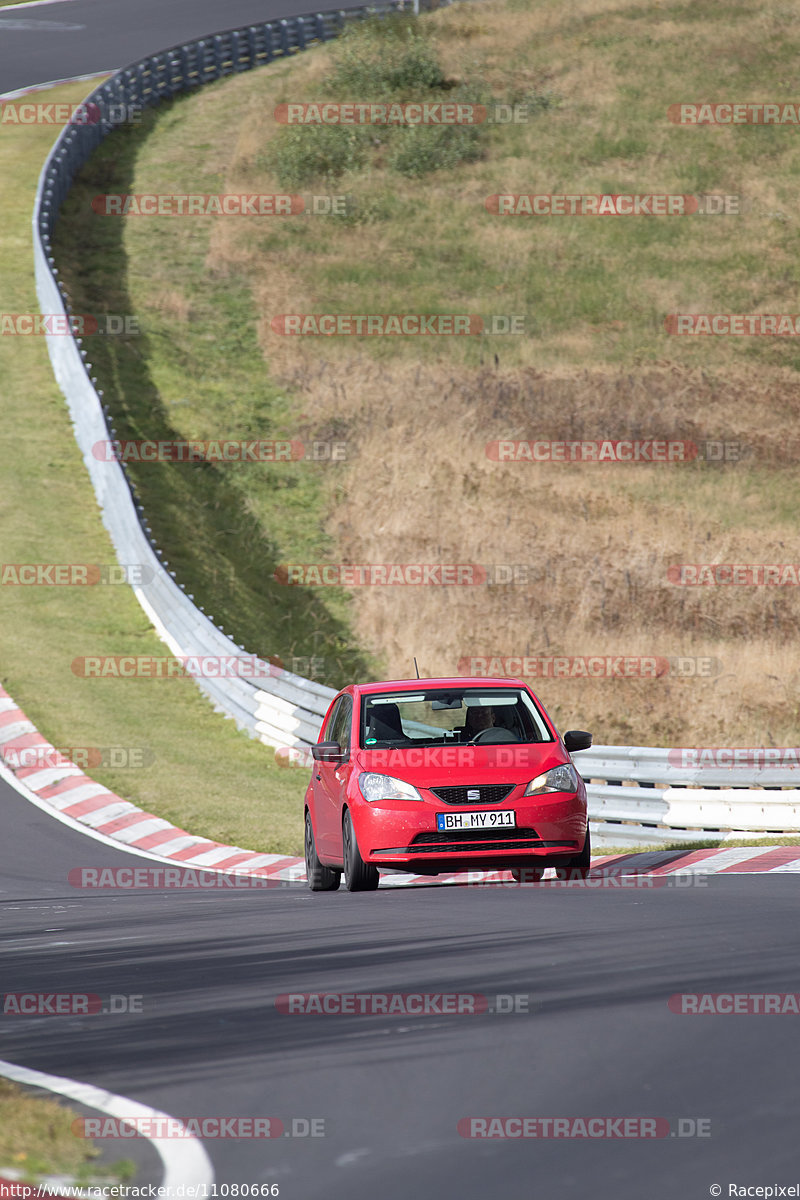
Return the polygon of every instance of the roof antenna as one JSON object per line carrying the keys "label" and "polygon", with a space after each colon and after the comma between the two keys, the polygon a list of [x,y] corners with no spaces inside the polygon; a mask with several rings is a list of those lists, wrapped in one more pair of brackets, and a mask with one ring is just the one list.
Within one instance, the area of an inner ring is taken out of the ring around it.
{"label": "roof antenna", "polygon": [[413,660],[415,668],[416,673],[416,677],[419,681],[420,677],[416,657],[414,657]]}

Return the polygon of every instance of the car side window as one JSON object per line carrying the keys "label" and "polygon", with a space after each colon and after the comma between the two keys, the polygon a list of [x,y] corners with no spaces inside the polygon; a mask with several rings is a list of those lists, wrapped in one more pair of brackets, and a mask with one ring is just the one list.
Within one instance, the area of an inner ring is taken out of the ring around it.
{"label": "car side window", "polygon": [[330,740],[338,742],[344,752],[348,752],[350,748],[351,736],[352,699],[348,696],[342,697],[331,726]]}
{"label": "car side window", "polygon": [[340,697],[333,706],[325,726],[323,740],[334,740],[333,732],[337,722],[338,716],[341,710],[344,698]]}

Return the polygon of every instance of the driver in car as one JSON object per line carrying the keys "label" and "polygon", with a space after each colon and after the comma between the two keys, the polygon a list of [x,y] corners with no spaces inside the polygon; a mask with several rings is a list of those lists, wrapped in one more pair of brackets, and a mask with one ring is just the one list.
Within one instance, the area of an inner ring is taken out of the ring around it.
{"label": "driver in car", "polygon": [[468,708],[463,731],[463,740],[469,742],[479,733],[486,729],[493,727],[496,723],[494,707],[489,706],[477,706]]}

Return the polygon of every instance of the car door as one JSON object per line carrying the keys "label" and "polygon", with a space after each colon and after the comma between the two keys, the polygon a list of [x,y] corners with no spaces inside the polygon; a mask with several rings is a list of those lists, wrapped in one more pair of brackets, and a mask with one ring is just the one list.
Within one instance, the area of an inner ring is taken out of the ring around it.
{"label": "car door", "polygon": [[337,702],[326,728],[325,740],[340,742],[345,759],[341,762],[329,762],[317,761],[314,765],[314,788],[316,804],[316,836],[318,851],[324,858],[342,859],[341,813],[350,769],[349,765],[353,703],[350,695],[343,695]]}

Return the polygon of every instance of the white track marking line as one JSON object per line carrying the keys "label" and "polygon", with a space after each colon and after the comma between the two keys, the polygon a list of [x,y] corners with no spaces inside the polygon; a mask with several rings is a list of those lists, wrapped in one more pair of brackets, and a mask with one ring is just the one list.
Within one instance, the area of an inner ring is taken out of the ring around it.
{"label": "white track marking line", "polygon": [[[17,99],[29,94],[69,84],[94,80],[113,75],[120,68],[112,68],[107,70],[49,81],[6,92],[0,94],[0,101]],[[4,12],[8,12],[13,6],[0,10],[0,19]],[[43,0],[47,3],[56,2],[67,2],[67,0]]]}
{"label": "white track marking line", "polygon": [[[40,798],[20,781],[6,765],[0,761],[0,778],[27,800],[54,819],[68,826],[75,831],[92,838],[121,853],[130,854],[174,866],[175,862],[152,852],[129,846],[122,842],[119,835],[115,838],[102,834],[81,822],[53,808],[52,804]],[[169,822],[164,822],[164,827],[169,827]]]}
{"label": "white track marking line", "polygon": [[[0,1075],[21,1084],[45,1089],[118,1119],[160,1119],[175,1120],[164,1113],[143,1104],[92,1085],[67,1078],[48,1074],[5,1061],[0,1060]],[[212,1165],[201,1141],[187,1132],[186,1136],[177,1138],[148,1138],[163,1163],[164,1171],[161,1187],[175,1188],[179,1185],[213,1184],[215,1178]]]}

